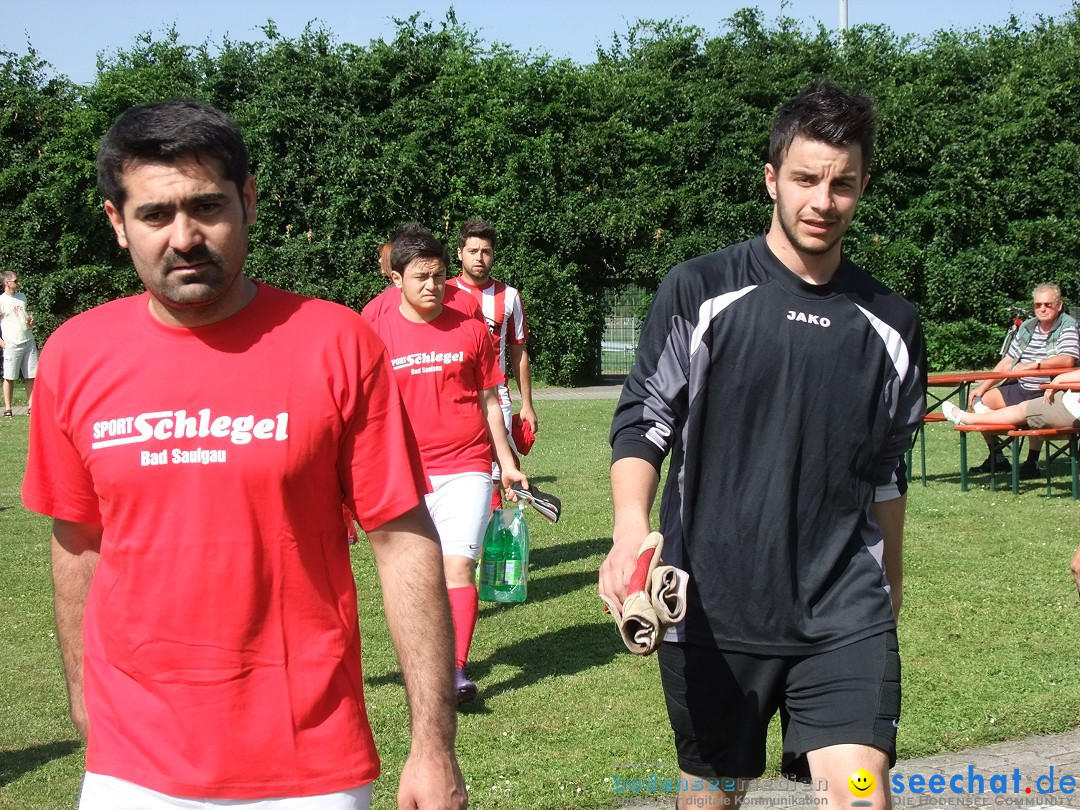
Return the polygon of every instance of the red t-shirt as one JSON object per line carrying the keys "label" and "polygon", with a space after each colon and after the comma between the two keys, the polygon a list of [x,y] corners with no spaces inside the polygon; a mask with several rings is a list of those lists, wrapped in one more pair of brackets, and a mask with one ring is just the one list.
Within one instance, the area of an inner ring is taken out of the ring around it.
{"label": "red t-shirt", "polygon": [[414,429],[428,476],[475,472],[491,473],[492,448],[478,393],[496,386],[502,381],[493,344],[485,326],[480,320],[444,306],[440,315],[430,322],[418,323],[408,320],[397,310],[388,310],[373,326],[385,344]]}
{"label": "red t-shirt", "polygon": [[101,552],[84,616],[84,681],[90,727],[86,769],[176,796],[214,798],[259,798],[315,795],[354,788],[377,777],[379,766],[364,707],[355,584],[342,525],[343,502],[366,528],[374,528],[418,505],[427,489],[418,452],[381,342],[354,311],[260,285],[253,301],[229,320],[197,329],[168,328],[150,316],[147,294],[111,302],[70,320],[50,337],[40,363],[23,499],[28,508],[55,518],[103,525]]}
{"label": "red t-shirt", "polygon": [[[400,289],[396,285],[391,284],[363,307],[361,314],[370,323],[377,322],[387,311],[397,311],[400,305],[401,299]],[[448,284],[445,289],[443,305],[469,316],[479,319],[483,322],[483,314],[479,303],[474,297],[455,287]]]}

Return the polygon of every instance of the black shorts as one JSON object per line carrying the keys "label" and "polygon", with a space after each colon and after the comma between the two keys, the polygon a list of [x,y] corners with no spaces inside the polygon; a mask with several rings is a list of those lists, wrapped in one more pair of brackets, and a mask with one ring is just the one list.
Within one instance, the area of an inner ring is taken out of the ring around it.
{"label": "black shorts", "polygon": [[1033,399],[1042,397],[1042,392],[1038,390],[1034,391],[1024,388],[1020,385],[1018,379],[1008,380],[999,386],[998,390],[1004,401],[1006,406],[1016,405]]}
{"label": "black shorts", "polygon": [[890,767],[896,763],[895,743],[901,703],[900,663],[896,633],[892,630],[827,652],[803,656],[760,656],[680,643],[664,643],[659,650],[660,671],[681,770],[691,775],[706,778],[728,777],[757,778],[765,769],[767,728],[772,717],[780,710],[783,732],[782,772],[789,778],[808,782],[810,775],[806,753],[836,744],[866,744],[888,753]]}

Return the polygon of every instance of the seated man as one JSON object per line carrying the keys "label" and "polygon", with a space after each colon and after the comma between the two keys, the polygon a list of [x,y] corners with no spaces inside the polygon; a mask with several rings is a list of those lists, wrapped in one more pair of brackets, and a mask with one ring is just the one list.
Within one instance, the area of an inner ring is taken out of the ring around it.
{"label": "seated man", "polygon": [[[942,411],[946,418],[958,425],[980,425],[1037,429],[1056,428],[1080,428],[1080,391],[1056,391],[1047,389],[1041,396],[995,410],[965,411],[948,401],[942,403]],[[1080,386],[1080,370],[1074,370],[1055,377],[1053,382],[1063,384],[1074,383]],[[1031,463],[1030,456],[1024,465]]]}
{"label": "seated man", "polygon": [[[1031,370],[1052,373],[1007,380],[996,388],[994,380],[985,380],[970,392],[968,407],[977,412],[1002,409],[1040,398],[1040,386],[1053,374],[1075,366],[1080,358],[1080,334],[1075,320],[1065,312],[1060,286],[1050,283],[1037,285],[1033,293],[1035,316],[1022,324],[1006,353],[994,368],[993,372]],[[992,462],[997,470],[1009,471],[1009,465],[1002,452],[996,436],[985,434],[990,453],[982,464],[971,468],[970,473],[989,472]],[[1039,477],[1037,461],[1042,444],[1042,440],[1031,438],[1028,457],[1021,466],[1019,477],[1024,480]],[[1008,416],[1004,421],[990,424],[1015,424]]]}

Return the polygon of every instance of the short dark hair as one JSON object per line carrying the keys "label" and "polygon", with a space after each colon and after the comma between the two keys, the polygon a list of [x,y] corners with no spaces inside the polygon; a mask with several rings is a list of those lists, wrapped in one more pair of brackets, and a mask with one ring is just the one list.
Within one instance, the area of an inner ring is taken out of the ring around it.
{"label": "short dark hair", "polygon": [[429,229],[417,222],[410,222],[396,229],[391,241],[390,261],[391,269],[399,274],[403,274],[408,265],[416,259],[434,259],[440,261],[444,270],[449,267],[449,255],[445,247],[433,234]]}
{"label": "short dark hair", "polygon": [[829,79],[819,79],[783,105],[774,117],[769,142],[769,163],[778,170],[793,141],[800,135],[811,140],[842,147],[858,144],[861,150],[863,175],[867,174],[873,150],[876,126],[873,101],[865,96],[844,91]]}
{"label": "short dark hair", "polygon": [[226,179],[234,182],[243,204],[243,187],[249,175],[247,149],[240,129],[232,119],[217,108],[195,101],[173,100],[129,109],[117,119],[102,140],[98,151],[97,182],[101,194],[121,211],[127,196],[121,176],[129,164],[135,162],[171,163],[190,157],[218,160]]}
{"label": "short dark hair", "polygon": [[411,233],[432,233],[428,228],[418,221],[414,220],[398,225],[390,235],[388,240],[391,242]]}
{"label": "short dark hair", "polygon": [[420,223],[416,221],[411,221],[397,226],[390,235],[388,240],[380,245],[379,250],[379,261],[381,273],[389,279],[392,279],[391,255],[392,245],[395,240],[409,233],[416,231],[428,231],[428,229]]}
{"label": "short dark hair", "polygon": [[483,220],[475,218],[470,218],[461,225],[458,236],[458,250],[464,247],[469,238],[476,237],[489,241],[493,250],[495,249],[497,235],[494,226]]}

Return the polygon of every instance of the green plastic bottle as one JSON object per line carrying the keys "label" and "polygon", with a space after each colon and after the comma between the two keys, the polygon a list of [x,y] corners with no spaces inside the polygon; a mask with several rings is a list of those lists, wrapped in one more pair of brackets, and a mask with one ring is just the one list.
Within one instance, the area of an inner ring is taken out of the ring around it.
{"label": "green plastic bottle", "polygon": [[506,553],[504,559],[504,570],[503,585],[498,589],[500,601],[516,603],[525,601],[527,592],[528,537],[524,514],[525,503],[519,500],[515,509],[504,511],[504,524]]}
{"label": "green plastic bottle", "polygon": [[482,553],[479,583],[479,599],[486,601],[499,601],[499,590],[505,579],[505,563],[507,555],[505,527],[499,512],[500,519],[491,521],[487,528],[482,546]]}
{"label": "green plastic bottle", "polygon": [[526,599],[528,554],[528,540],[523,511],[524,503],[519,503],[516,509],[500,509],[490,521],[485,533],[479,570],[479,598],[484,601],[507,603],[522,602]]}
{"label": "green plastic bottle", "polygon": [[504,541],[506,550],[503,582],[499,590],[509,592],[517,588],[521,580],[523,567],[523,549],[518,539],[510,528],[506,527],[500,532],[506,536]]}

